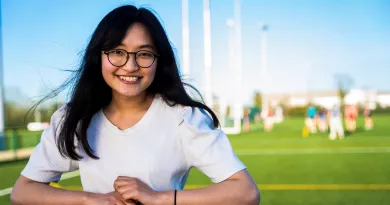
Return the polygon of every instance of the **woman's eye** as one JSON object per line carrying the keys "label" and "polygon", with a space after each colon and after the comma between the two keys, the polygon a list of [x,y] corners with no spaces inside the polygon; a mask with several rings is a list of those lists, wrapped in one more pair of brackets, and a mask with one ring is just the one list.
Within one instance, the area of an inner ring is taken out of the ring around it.
{"label": "woman's eye", "polygon": [[122,55],[125,53],[123,51],[117,50],[113,50],[109,52],[112,54],[117,55]]}
{"label": "woman's eye", "polygon": [[153,54],[148,52],[140,52],[139,51],[138,56],[144,58],[149,58],[153,57]]}

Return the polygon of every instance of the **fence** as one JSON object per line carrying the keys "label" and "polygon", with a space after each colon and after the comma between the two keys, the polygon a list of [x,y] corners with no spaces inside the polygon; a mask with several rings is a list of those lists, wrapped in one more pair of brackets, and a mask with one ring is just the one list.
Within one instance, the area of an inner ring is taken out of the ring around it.
{"label": "fence", "polygon": [[29,131],[23,127],[14,127],[10,128],[5,128],[5,145],[6,143],[5,149],[0,151],[0,161],[13,161],[28,158],[32,152],[34,147],[38,144],[42,133],[42,131]]}

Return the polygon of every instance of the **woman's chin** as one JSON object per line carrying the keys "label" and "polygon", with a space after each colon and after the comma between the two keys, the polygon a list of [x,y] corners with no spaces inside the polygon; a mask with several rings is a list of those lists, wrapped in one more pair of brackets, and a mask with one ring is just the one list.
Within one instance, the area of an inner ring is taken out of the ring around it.
{"label": "woman's chin", "polygon": [[144,94],[144,92],[134,91],[136,90],[132,91],[128,91],[128,90],[126,91],[116,92],[118,97],[127,98],[131,98],[138,97]]}

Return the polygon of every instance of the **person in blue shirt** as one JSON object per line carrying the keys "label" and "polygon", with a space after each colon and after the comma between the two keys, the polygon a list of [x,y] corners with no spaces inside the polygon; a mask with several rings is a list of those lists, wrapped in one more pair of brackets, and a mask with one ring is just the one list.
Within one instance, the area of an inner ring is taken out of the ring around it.
{"label": "person in blue shirt", "polygon": [[311,105],[307,108],[306,115],[306,125],[310,132],[312,133],[316,133],[316,125],[315,120],[317,112],[316,106],[315,108],[313,105]]}

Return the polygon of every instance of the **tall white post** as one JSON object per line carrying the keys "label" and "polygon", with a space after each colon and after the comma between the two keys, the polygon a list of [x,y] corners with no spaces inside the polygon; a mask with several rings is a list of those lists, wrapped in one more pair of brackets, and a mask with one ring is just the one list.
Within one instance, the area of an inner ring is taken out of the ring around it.
{"label": "tall white post", "polygon": [[264,24],[263,24],[261,30],[262,28],[261,37],[261,73],[262,97],[262,110],[261,112],[264,118],[268,116],[268,106],[269,108],[268,101],[268,90],[267,83],[268,85],[267,78],[268,80],[267,73],[267,34],[268,26]]}
{"label": "tall white post", "polygon": [[[235,54],[235,39],[234,20],[232,19],[228,19],[226,23],[228,27],[228,66],[229,72],[235,72],[236,67]],[[222,117],[220,120],[223,127],[225,126],[225,118],[228,117],[232,117],[233,115],[233,120],[235,115],[234,111],[235,107],[231,107],[234,109],[232,109],[233,113],[229,113],[229,116],[226,116],[226,107],[227,109],[226,99],[231,98],[232,94],[235,98],[237,97],[237,93],[234,87],[230,86],[236,84],[236,82],[229,82],[229,86],[226,86],[228,92],[225,91],[221,97],[221,109],[225,109],[220,111],[220,112],[224,114],[220,116]],[[236,76],[234,75],[228,75],[231,76]],[[226,133],[226,129],[224,130]],[[229,135],[230,133],[227,132]],[[234,94],[232,90],[233,89]],[[222,106],[223,103],[224,106]],[[233,133],[235,132],[230,132]]]}
{"label": "tall white post", "polygon": [[236,95],[234,111],[234,127],[239,130],[238,132],[242,131],[241,130],[241,119],[243,116],[243,107],[241,91],[242,89],[241,84],[242,86],[242,56],[241,35],[241,11],[240,0],[235,0],[234,3],[234,7],[235,39],[235,47],[236,51],[235,56],[235,61],[236,73],[235,71],[236,79],[235,89],[236,91]]}
{"label": "tall white post", "polygon": [[1,0],[0,2],[0,150],[4,150],[6,148],[5,137],[5,125],[4,98],[4,90],[3,86],[4,82],[3,71],[3,61],[2,34],[2,20],[1,15],[2,17],[1,6]]}
{"label": "tall white post", "polygon": [[208,0],[203,0],[203,9],[204,31],[204,54],[205,68],[204,73],[205,81],[204,85],[205,85],[204,91],[206,104],[210,106],[211,107],[213,107],[212,89],[211,86],[211,69],[212,63],[211,42],[211,22],[210,5],[210,1]]}
{"label": "tall white post", "polygon": [[235,47],[236,42],[235,37],[235,24],[233,19],[228,19],[226,23],[229,29],[228,34],[228,57],[229,57],[228,61],[229,65],[228,66],[229,70],[234,70],[236,69],[236,65],[235,61],[236,57],[236,51]]}
{"label": "tall white post", "polygon": [[189,7],[188,0],[182,0],[182,38],[183,48],[182,65],[183,71],[182,69],[182,74],[187,78],[189,78],[190,72],[190,51],[189,32]]}

